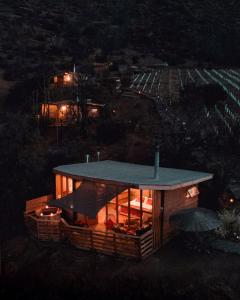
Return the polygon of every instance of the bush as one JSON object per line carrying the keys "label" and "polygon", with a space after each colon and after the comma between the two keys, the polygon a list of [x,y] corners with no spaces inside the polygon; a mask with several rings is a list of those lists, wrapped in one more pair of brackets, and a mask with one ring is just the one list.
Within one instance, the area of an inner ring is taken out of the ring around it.
{"label": "bush", "polygon": [[98,126],[96,131],[97,137],[97,141],[101,143],[108,144],[112,144],[124,138],[126,134],[126,129],[124,124],[117,122],[108,121],[102,123]]}
{"label": "bush", "polygon": [[219,217],[222,222],[222,226],[217,230],[217,234],[224,238],[236,241],[240,241],[240,217],[239,210],[238,208],[235,208],[231,209],[224,209],[219,213]]}

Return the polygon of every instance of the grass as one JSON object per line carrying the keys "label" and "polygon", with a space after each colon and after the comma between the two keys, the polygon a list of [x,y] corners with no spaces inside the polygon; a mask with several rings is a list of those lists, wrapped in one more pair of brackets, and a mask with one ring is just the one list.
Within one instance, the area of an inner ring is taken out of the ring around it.
{"label": "grass", "polygon": [[26,237],[21,237],[8,242],[8,275],[4,286],[0,290],[6,300],[12,295],[15,299],[29,298],[40,299],[44,293],[45,299],[65,299],[65,296],[86,298],[93,297],[101,298],[142,299],[163,299],[239,299],[240,292],[239,283],[239,271],[240,263],[239,256],[215,252],[208,254],[193,253],[185,249],[180,238],[175,239],[151,257],[144,261],[138,262],[126,259],[119,259],[91,252],[81,251],[64,244],[47,244],[34,241]]}

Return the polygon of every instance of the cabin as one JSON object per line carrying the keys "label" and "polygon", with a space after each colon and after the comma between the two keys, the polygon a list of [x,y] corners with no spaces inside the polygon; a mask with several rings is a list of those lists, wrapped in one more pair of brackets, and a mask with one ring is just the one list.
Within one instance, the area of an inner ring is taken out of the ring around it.
{"label": "cabin", "polygon": [[197,207],[199,194],[198,185],[202,182],[209,180],[214,176],[212,174],[192,171],[141,165],[107,160],[103,161],[58,166],[53,170],[55,177],[55,194],[28,201],[27,200],[25,216],[26,224],[31,234],[39,240],[65,241],[80,249],[89,250],[116,256],[125,256],[137,259],[146,258],[157,250],[176,234],[169,222],[169,216],[184,208]]}
{"label": "cabin", "polygon": [[53,76],[50,83],[51,83],[51,85],[56,87],[63,86],[67,87],[76,86],[78,85],[78,81],[80,74],[79,74],[75,72],[66,72]]}
{"label": "cabin", "polygon": [[109,69],[112,64],[109,62],[94,62],[93,65],[94,70],[95,74],[101,74],[109,71]]}
{"label": "cabin", "polygon": [[[78,101],[68,100],[56,101],[58,102],[49,101],[46,103],[40,103],[40,119],[46,124],[50,126],[67,126],[81,123],[83,112],[81,107],[81,103]],[[97,119],[104,115],[105,109],[105,104],[101,104],[90,101],[86,101],[86,117],[90,119]]]}

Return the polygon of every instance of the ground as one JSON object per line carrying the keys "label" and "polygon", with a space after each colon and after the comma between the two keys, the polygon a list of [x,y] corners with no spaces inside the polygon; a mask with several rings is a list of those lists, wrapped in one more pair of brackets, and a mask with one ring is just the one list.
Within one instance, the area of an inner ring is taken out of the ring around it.
{"label": "ground", "polygon": [[228,254],[213,251],[209,254],[194,253],[183,246],[182,239],[178,237],[149,258],[141,262],[137,262],[124,258],[115,258],[91,252],[82,251],[65,244],[53,243],[43,243],[33,240],[26,236],[22,236],[8,242],[7,247],[8,274],[0,289],[0,294],[4,300],[11,299],[38,299],[42,298],[61,299],[69,298],[88,299],[92,297],[103,298],[140,299],[212,299],[239,299],[240,294],[239,277],[240,260],[238,255]]}

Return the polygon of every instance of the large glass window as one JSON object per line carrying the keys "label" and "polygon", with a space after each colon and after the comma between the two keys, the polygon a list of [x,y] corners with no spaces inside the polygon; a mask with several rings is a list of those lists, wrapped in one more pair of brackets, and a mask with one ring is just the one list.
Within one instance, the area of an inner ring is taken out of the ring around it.
{"label": "large glass window", "polygon": [[62,176],[62,196],[68,195],[67,194],[67,180],[66,176]]}
{"label": "large glass window", "polygon": [[130,189],[126,189],[110,201],[106,205],[98,214],[98,223],[105,223],[108,230],[110,229],[117,232],[135,235],[139,235],[150,229],[152,225],[152,191],[148,190]]}
{"label": "large glass window", "polygon": [[69,178],[67,179],[68,183],[68,193],[72,193],[73,191],[73,179],[71,178]]}

